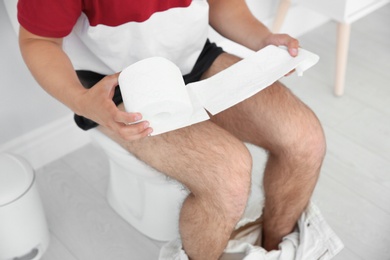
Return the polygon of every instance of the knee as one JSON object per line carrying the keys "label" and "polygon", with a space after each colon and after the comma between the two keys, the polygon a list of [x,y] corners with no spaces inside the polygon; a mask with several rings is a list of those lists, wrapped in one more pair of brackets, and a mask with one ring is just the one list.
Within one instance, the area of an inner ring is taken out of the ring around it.
{"label": "knee", "polygon": [[230,162],[226,165],[226,169],[229,169],[229,174],[224,184],[224,188],[220,189],[220,195],[223,200],[220,205],[222,205],[226,210],[229,216],[237,221],[241,217],[246,207],[250,192],[251,182],[252,158],[248,150],[244,144],[243,148],[238,155],[237,150],[235,150],[236,154],[230,154]]}
{"label": "knee", "polygon": [[326,141],[324,133],[321,124],[317,118],[313,113],[310,119],[306,126],[302,129],[302,133],[299,138],[299,140],[296,140],[297,144],[296,146],[298,153],[302,160],[306,160],[314,166],[319,167],[321,166],[326,152]]}
{"label": "knee", "polygon": [[252,158],[248,150],[245,145],[241,143],[235,144],[230,143],[228,147],[223,148],[224,151],[215,159],[213,168],[209,171],[200,194],[208,203],[213,205],[224,217],[233,221],[238,221],[244,212],[250,191],[252,163]]}
{"label": "knee", "polygon": [[315,114],[308,109],[305,113],[305,117],[299,118],[288,127],[288,132],[281,139],[281,146],[280,144],[278,153],[288,159],[314,168],[319,168],[322,164],[326,151],[326,139],[321,125]]}

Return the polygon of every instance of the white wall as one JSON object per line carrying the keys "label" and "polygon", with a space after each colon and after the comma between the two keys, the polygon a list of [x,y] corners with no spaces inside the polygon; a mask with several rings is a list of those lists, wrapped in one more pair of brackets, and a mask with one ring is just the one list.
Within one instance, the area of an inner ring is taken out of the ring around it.
{"label": "white wall", "polygon": [[0,73],[1,77],[0,90],[0,125],[0,144],[4,143],[52,121],[69,113],[69,110],[62,105],[55,101],[41,89],[32,77],[24,64],[19,51],[17,37],[12,27],[5,10],[4,3],[0,0],[0,30],[1,34],[0,49]]}
{"label": "white wall", "polygon": [[[4,2],[0,1],[0,77],[0,152],[9,152],[20,155],[29,160],[33,167],[37,168],[75,149],[86,142],[85,134],[77,129],[72,122],[72,115],[70,110],[43,91],[33,78],[24,63],[19,51],[18,42],[16,33],[11,24],[4,6]],[[4,0],[7,1],[17,1],[15,0]]]}
{"label": "white wall", "polygon": [[[0,123],[0,152],[9,151],[24,156],[32,163],[34,167],[38,167],[71,151],[86,143],[88,139],[85,133],[78,130],[72,122],[71,113],[68,109],[44,92],[33,79],[26,67],[19,52],[17,37],[6,12],[4,2],[14,3],[18,0],[0,0],[0,30],[1,34],[0,49]],[[325,22],[328,19],[294,4],[290,10],[281,32],[286,32],[296,37],[312,29]],[[272,0],[247,0],[250,7],[254,14],[268,26],[272,24],[278,1]],[[232,48],[227,41],[214,33],[209,36],[219,42],[228,50]]]}

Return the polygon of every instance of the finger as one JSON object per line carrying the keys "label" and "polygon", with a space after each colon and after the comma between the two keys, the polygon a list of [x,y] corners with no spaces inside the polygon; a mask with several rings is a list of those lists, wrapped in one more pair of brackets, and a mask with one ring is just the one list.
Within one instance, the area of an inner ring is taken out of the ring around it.
{"label": "finger", "polygon": [[124,134],[130,134],[132,135],[137,134],[143,131],[148,128],[150,124],[149,123],[148,121],[140,121],[142,122],[135,123],[131,123],[123,125],[123,124],[120,126],[121,130]]}
{"label": "finger", "polygon": [[118,109],[114,117],[114,120],[119,123],[121,123],[127,125],[134,124],[134,123],[139,121],[142,120],[142,116],[141,114],[137,112],[133,113],[122,111]]}
{"label": "finger", "polygon": [[286,46],[290,55],[294,57],[298,55],[299,41],[296,39],[292,37],[287,34],[274,34],[268,39],[267,43],[272,44],[278,46]]}
{"label": "finger", "polygon": [[150,128],[150,130],[148,129],[146,129],[142,132],[136,135],[132,135],[127,141],[135,141],[152,135],[150,134],[154,131]]}
{"label": "finger", "polygon": [[118,79],[119,73],[116,73],[116,74],[105,76],[102,80],[103,85],[107,92],[108,90],[109,94],[110,99],[111,98],[114,96],[115,90],[115,89],[118,85]]}
{"label": "finger", "polygon": [[291,38],[287,45],[289,53],[290,53],[290,55],[294,57],[298,55],[299,41],[297,39]]}
{"label": "finger", "polygon": [[137,123],[125,126],[126,125],[121,125],[119,128],[119,132],[118,132],[121,138],[127,141],[131,141],[136,140],[140,138],[145,137],[151,134],[153,130],[153,129],[149,127],[149,123],[147,121],[144,121]]}
{"label": "finger", "polygon": [[104,78],[107,82],[108,83],[111,85],[117,86],[118,84],[118,78],[120,73],[114,73],[116,74],[109,75],[104,77]]}

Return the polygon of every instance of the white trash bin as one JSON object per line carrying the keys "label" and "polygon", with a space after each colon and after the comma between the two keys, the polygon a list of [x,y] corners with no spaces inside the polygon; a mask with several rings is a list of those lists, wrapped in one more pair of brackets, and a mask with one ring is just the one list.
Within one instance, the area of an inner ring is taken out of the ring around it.
{"label": "white trash bin", "polygon": [[34,171],[24,158],[4,153],[0,155],[0,260],[37,260],[41,258],[48,246],[50,237],[47,224],[44,213],[43,207],[36,187]]}

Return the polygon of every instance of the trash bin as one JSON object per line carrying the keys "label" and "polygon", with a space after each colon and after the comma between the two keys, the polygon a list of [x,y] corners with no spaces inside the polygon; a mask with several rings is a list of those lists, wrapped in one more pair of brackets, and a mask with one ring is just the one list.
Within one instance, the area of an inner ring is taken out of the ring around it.
{"label": "trash bin", "polygon": [[46,220],[42,204],[36,187],[34,171],[30,165],[21,157],[6,153],[0,154],[0,260],[37,260],[41,258],[48,246],[50,237]]}

